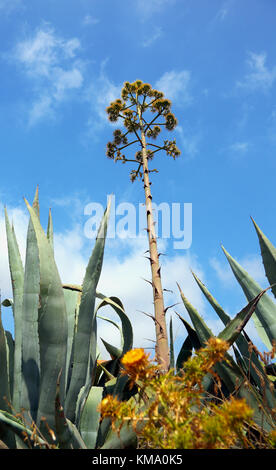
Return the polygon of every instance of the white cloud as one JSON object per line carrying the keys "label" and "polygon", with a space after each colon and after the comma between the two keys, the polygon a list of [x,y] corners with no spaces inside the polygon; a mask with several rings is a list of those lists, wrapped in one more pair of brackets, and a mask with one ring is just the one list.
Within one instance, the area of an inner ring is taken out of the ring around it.
{"label": "white cloud", "polygon": [[237,86],[245,89],[249,91],[253,91],[258,90],[265,92],[269,90],[273,86],[276,79],[276,66],[271,68],[267,67],[266,62],[267,54],[264,52],[258,54],[253,52],[249,52],[249,56],[247,60],[247,65],[249,69],[249,73],[245,76],[243,80],[237,82]]}
{"label": "white cloud", "polygon": [[265,286],[268,283],[265,273],[262,261],[261,255],[249,255],[241,259],[240,263],[247,272],[249,273],[252,278],[260,284]]}
{"label": "white cloud", "polygon": [[169,72],[165,72],[157,82],[156,81],[155,88],[156,88],[164,93],[167,98],[171,100],[175,100],[175,104],[187,104],[191,102],[191,98],[189,90],[191,78],[191,73],[187,70],[183,70],[179,72],[173,70]]}
{"label": "white cloud", "polygon": [[147,39],[144,40],[142,44],[144,48],[145,47],[149,47],[150,46],[162,36],[163,32],[161,27],[155,27],[155,28],[152,34],[150,35],[148,35]]}
{"label": "white cloud", "polygon": [[[262,262],[262,259],[260,255],[248,255],[237,261],[248,273],[255,281],[265,286],[267,282]],[[225,287],[233,287],[234,285],[238,285],[235,277],[226,258],[224,263],[220,261],[216,258],[210,258],[210,264],[215,271],[219,280],[223,283]]]}
{"label": "white cloud", "polygon": [[231,4],[232,6],[233,0],[226,0],[222,5],[218,11],[213,21],[215,22],[220,21],[218,22],[222,22],[226,19],[225,18],[229,15]]}
{"label": "white cloud", "polygon": [[86,15],[83,20],[83,25],[86,26],[90,25],[94,25],[98,24],[100,20],[99,19],[94,17],[90,15]]}
{"label": "white cloud", "polygon": [[200,135],[198,134],[193,134],[185,129],[185,132],[182,126],[178,125],[175,129],[175,131],[179,134],[180,142],[178,146],[182,152],[182,156],[186,158],[193,158],[198,154],[199,150]]}
{"label": "white cloud", "polygon": [[35,124],[46,116],[49,118],[53,118],[54,116],[53,104],[53,100],[51,96],[45,95],[43,95],[36,99],[36,100],[32,105],[29,112],[29,125],[31,126],[35,125]]}
{"label": "white cloud", "polygon": [[157,14],[165,8],[165,7],[173,5],[175,2],[175,0],[150,0],[152,1],[144,0],[137,0],[136,3],[136,7],[143,21],[148,19],[155,14]]}
{"label": "white cloud", "polygon": [[118,123],[111,124],[108,119],[106,111],[107,106],[113,101],[121,96],[121,91],[123,83],[119,86],[114,84],[108,77],[104,70],[107,60],[104,60],[101,65],[101,71],[99,77],[95,78],[91,84],[87,89],[85,93],[85,99],[90,104],[91,110],[91,115],[86,125],[87,129],[85,139],[98,138],[98,133],[102,130],[104,126],[109,125],[118,126]]}
{"label": "white cloud", "polygon": [[217,14],[217,19],[221,21],[225,21],[224,20],[228,14],[228,10],[225,6],[221,8]]}
{"label": "white cloud", "polygon": [[215,271],[218,278],[226,287],[232,287],[235,282],[235,279],[231,269],[227,262],[227,260],[225,263],[221,263],[218,259],[213,257],[209,261],[211,266]]}
{"label": "white cloud", "polygon": [[229,147],[229,151],[242,154],[247,153],[247,152],[249,148],[249,143],[247,142],[237,142],[233,144]]}
{"label": "white cloud", "polygon": [[38,29],[34,35],[30,38],[22,41],[17,44],[14,51],[13,58],[32,81],[34,92],[34,99],[29,112],[29,125],[34,125],[40,120],[45,117],[53,117],[59,104],[65,100],[73,90],[77,90],[81,88],[83,83],[83,62],[77,58],[77,54],[80,49],[80,42],[77,38],[73,38],[66,40],[57,36],[54,30],[47,25],[42,28]]}

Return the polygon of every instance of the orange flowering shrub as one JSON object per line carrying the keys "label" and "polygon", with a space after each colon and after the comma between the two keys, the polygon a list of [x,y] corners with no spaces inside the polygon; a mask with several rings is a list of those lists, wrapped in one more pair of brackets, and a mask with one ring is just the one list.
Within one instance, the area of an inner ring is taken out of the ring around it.
{"label": "orange flowering shrub", "polygon": [[[128,423],[133,427],[139,438],[139,445],[146,448],[167,449],[223,449],[235,447],[244,448],[254,448],[247,435],[247,428],[253,424],[252,418],[253,412],[244,399],[238,399],[233,397],[224,400],[219,404],[203,396],[202,380],[206,373],[211,373],[215,379],[219,380],[212,368],[218,361],[225,360],[225,354],[229,347],[228,343],[218,338],[210,338],[205,347],[201,349],[185,363],[185,367],[180,374],[176,375],[174,369],[165,374],[160,374],[160,367],[153,363],[143,349],[135,349],[126,353],[121,361],[122,367],[122,373],[128,375],[132,384],[136,384],[140,393],[127,402],[121,402],[116,398],[109,396],[102,401],[100,408],[102,417],[110,417],[113,427],[119,434],[123,424]],[[276,445],[276,435],[274,430],[267,438],[267,446],[271,448]]]}

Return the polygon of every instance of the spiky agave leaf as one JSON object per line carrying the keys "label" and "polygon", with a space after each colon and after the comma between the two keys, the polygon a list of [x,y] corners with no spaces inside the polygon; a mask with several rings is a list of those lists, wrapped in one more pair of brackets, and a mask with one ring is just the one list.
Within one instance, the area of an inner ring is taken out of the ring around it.
{"label": "spiky agave leaf", "polygon": [[174,368],[175,366],[174,349],[174,344],[173,329],[172,316],[170,319],[169,329],[170,345],[170,369]]}
{"label": "spiky agave leaf", "polygon": [[[261,230],[256,223],[253,218],[251,218],[258,236],[261,252],[264,267],[266,275],[270,285],[276,284],[276,249],[270,241]],[[272,286],[272,292],[276,298],[276,285]]]}
{"label": "spiky agave leaf", "polygon": [[[0,392],[0,410],[4,411],[8,411],[11,402],[10,389],[9,371],[8,354],[8,347],[4,327],[3,329],[1,314],[1,304],[0,306],[0,361],[1,369]],[[0,434],[1,438],[8,447],[14,447],[15,443],[14,441],[14,437],[8,428],[3,424],[0,428]]]}
{"label": "spiky agave leaf", "polygon": [[21,324],[24,283],[24,270],[14,230],[10,223],[6,208],[5,209],[5,217],[8,252],[9,264],[12,288],[13,292],[13,301],[12,305],[14,320],[14,333],[15,341],[14,364],[14,384],[12,400],[13,400],[13,405],[16,411],[20,412],[20,392],[22,380],[21,373],[22,351],[22,322]]}
{"label": "spiky agave leaf", "polygon": [[122,355],[132,348],[133,342],[133,332],[131,323],[128,317],[125,312],[124,307],[122,303],[119,298],[113,296],[109,297],[104,297],[98,306],[96,310],[96,314],[102,308],[106,306],[111,306],[115,311],[118,315],[122,323]]}
{"label": "spiky agave leaf", "polygon": [[[77,327],[74,340],[73,363],[72,374],[69,389],[66,397],[65,408],[66,414],[69,419],[74,422],[76,414],[76,404],[77,398],[81,389],[86,383],[87,377],[91,378],[92,370],[96,364],[96,324],[94,306],[95,308],[96,290],[102,267],[106,234],[111,202],[110,199],[99,229],[94,248],[87,267],[82,287],[82,292],[79,310]],[[88,387],[87,394],[90,387],[89,383]]]}
{"label": "spiky agave leaf", "polygon": [[[38,330],[38,315],[40,300],[40,267],[38,243],[33,223],[30,216],[28,225],[24,276],[24,286],[21,323],[22,333],[22,382],[20,385],[20,408],[24,410],[24,418],[28,424],[31,420],[36,421],[37,415],[39,397],[40,375],[41,370],[40,363],[40,348]],[[38,219],[39,213],[38,191],[37,189],[33,204],[33,211]]]}
{"label": "spiky agave leaf", "polygon": [[60,449],[82,449],[87,448],[76,426],[67,419],[65,415],[63,407],[60,400],[60,377],[61,373],[59,373],[56,389],[55,406],[55,423],[56,435]]}
{"label": "spiky agave leaf", "polygon": [[80,429],[81,435],[88,449],[94,449],[96,446],[97,439],[100,422],[100,412],[98,411],[98,407],[103,397],[103,392],[104,388],[100,387],[92,386],[89,392],[83,407],[80,419]]}
{"label": "spiky agave leaf", "polygon": [[[266,294],[265,294],[260,301],[255,309],[255,313],[252,317],[254,321],[257,330],[262,340],[268,349],[272,349],[272,345],[273,341],[276,341],[276,306],[272,299]],[[241,286],[248,301],[249,301],[256,297],[262,290],[260,286],[242,267],[226,250],[222,245],[222,248],[233,272],[237,280]]]}
{"label": "spiky agave leaf", "polygon": [[65,364],[67,340],[67,320],[66,309],[62,285],[54,258],[52,249],[42,228],[37,215],[33,208],[25,201],[30,214],[37,241],[39,257],[40,279],[40,307],[38,311],[40,355],[41,372],[37,421],[39,427],[44,428],[45,425],[41,422],[42,417],[46,419],[47,424],[50,428],[54,428],[55,422],[55,392],[58,375],[61,369],[64,369]]}

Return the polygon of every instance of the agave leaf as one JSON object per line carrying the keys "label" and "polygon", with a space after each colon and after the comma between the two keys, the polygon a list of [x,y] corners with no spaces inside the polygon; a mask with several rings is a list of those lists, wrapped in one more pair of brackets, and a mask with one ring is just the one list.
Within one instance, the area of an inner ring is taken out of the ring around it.
{"label": "agave leaf", "polygon": [[[33,223],[30,217],[28,226],[25,264],[24,285],[21,325],[22,331],[22,380],[20,398],[20,408],[24,408],[24,417],[27,423],[31,420],[36,421],[39,396],[40,374],[40,349],[38,331],[38,314],[40,299],[40,265],[38,245]],[[37,192],[33,204],[34,213],[36,213],[34,207],[38,211],[38,196]]]}
{"label": "agave leaf", "polygon": [[98,411],[98,407],[102,399],[103,395],[103,387],[98,387],[92,386],[88,394],[87,398],[83,407],[80,419],[80,429],[81,435],[88,449],[94,449],[96,446],[97,437],[99,428],[100,420],[100,412]]}
{"label": "agave leaf", "polygon": [[[100,424],[98,431],[96,446],[96,448],[100,448],[103,446],[110,431],[111,426],[111,422],[110,418],[103,418],[103,419]],[[108,395],[111,395],[115,396],[114,393],[115,387],[117,382],[117,378],[113,377],[108,380],[108,381],[104,383],[103,388],[103,398]]]}
{"label": "agave leaf", "polygon": [[101,339],[107,351],[110,355],[112,359],[119,358],[122,356],[122,350],[117,348],[114,346],[105,341],[102,337]]}
{"label": "agave leaf", "polygon": [[[8,360],[9,352],[5,331],[2,324],[1,311],[1,304],[0,306],[0,366],[1,370],[0,389],[0,410],[3,410],[3,414],[7,410],[9,410],[11,402],[10,387],[9,364]],[[0,430],[1,438],[7,446],[12,448],[15,447],[15,441],[14,436],[10,429],[5,425],[2,425]],[[1,422],[1,416],[0,419]]]}
{"label": "agave leaf", "polygon": [[[257,330],[262,340],[268,349],[272,349],[273,340],[276,340],[276,306],[272,299],[265,293],[255,310],[255,314],[252,316]],[[258,283],[252,279],[249,275],[226,250],[222,247],[232,270],[236,278],[241,286],[248,301],[249,301],[256,297],[262,290]],[[258,321],[255,321],[257,317]]]}
{"label": "agave leaf", "polygon": [[236,360],[236,361],[238,365],[243,371],[246,376],[250,375],[249,374],[249,371],[248,366],[244,359],[237,348],[233,345],[233,349]]}
{"label": "agave leaf", "polygon": [[199,339],[202,347],[206,341],[212,336],[213,336],[212,332],[200,316],[197,311],[188,300],[184,295],[178,283],[177,283],[183,303],[190,317]]}
{"label": "agave leaf", "polygon": [[178,316],[184,325],[190,338],[192,345],[193,349],[197,350],[198,349],[201,347],[201,343],[199,339],[198,335],[196,331],[181,315],[176,312],[175,312]]}
{"label": "agave leaf", "polygon": [[173,329],[172,316],[170,319],[169,329],[170,341],[170,368],[174,368],[175,366],[174,349],[174,342],[173,333]]}
{"label": "agave leaf", "polygon": [[243,308],[226,326],[218,336],[221,339],[225,340],[231,345],[234,343],[249,320],[257,307],[257,305],[261,298],[267,291],[270,287],[262,291]]}
{"label": "agave leaf", "polygon": [[133,344],[133,332],[131,323],[128,317],[125,312],[123,305],[120,300],[116,297],[105,297],[99,304],[97,308],[96,313],[102,308],[107,305],[111,306],[113,308],[120,318],[122,323],[122,333],[123,337],[122,352],[123,356],[127,351],[131,349]]}
{"label": "agave leaf", "polygon": [[59,446],[62,449],[75,449],[86,448],[85,444],[76,427],[66,418],[63,407],[60,401],[60,373],[57,382],[56,390],[55,405],[55,424],[56,434]]}
{"label": "agave leaf", "polygon": [[40,219],[40,215],[39,198],[39,185],[37,185],[37,186],[33,202],[33,206],[32,206],[38,218],[39,219]]}
{"label": "agave leaf", "polygon": [[[185,367],[185,363],[192,355],[192,351],[193,349],[197,350],[201,348],[202,345],[197,333],[189,323],[180,315],[176,312],[179,317],[183,323],[187,331],[188,335],[182,346],[177,359],[177,371]],[[212,374],[207,373],[203,380],[203,387],[206,392],[213,382]],[[185,358],[182,360],[183,356]]]}
{"label": "agave leaf", "polygon": [[111,427],[104,444],[99,449],[120,449],[137,448],[137,436],[130,424],[125,424],[122,428],[119,437],[116,431],[113,431]]}
{"label": "agave leaf", "polygon": [[192,350],[194,349],[198,349],[202,346],[198,338],[198,336],[196,332],[183,317],[176,312],[175,312],[183,323],[186,328],[188,335],[185,340],[178,354],[176,362],[176,369],[179,370],[183,368],[183,364],[192,356]]}
{"label": "agave leaf", "polygon": [[71,377],[71,371],[73,360],[73,345],[74,335],[76,330],[78,313],[81,297],[81,292],[75,289],[70,288],[67,286],[63,286],[63,289],[66,307],[68,328],[67,338],[67,342],[66,361],[64,378],[65,378],[65,390],[67,392]]}
{"label": "agave leaf", "polygon": [[24,271],[22,262],[14,230],[11,226],[9,220],[6,208],[5,209],[5,219],[8,251],[9,263],[13,295],[13,302],[12,309],[13,307],[14,325],[15,348],[14,355],[14,380],[13,395],[12,399],[14,408],[18,413],[20,410],[20,394],[22,379],[21,375],[22,347],[22,306],[23,300],[24,278]]}
{"label": "agave leaf", "polygon": [[[97,318],[99,318],[110,323],[118,329],[120,333],[121,343],[121,350],[123,347],[123,333],[121,328],[119,324],[116,322],[106,317],[100,316],[102,315],[97,314]],[[103,300],[105,297],[106,296],[103,296]]]}
{"label": "agave leaf", "polygon": [[198,278],[194,272],[192,272],[192,274],[198,285],[205,296],[220,318],[225,325],[230,321],[230,318],[228,314],[227,315],[221,306],[220,306],[216,300],[211,294],[202,281]]}
{"label": "agave leaf", "polygon": [[[102,363],[99,363],[98,365],[99,369],[101,369],[109,379],[110,380],[116,380],[116,378],[108,369],[104,367]],[[112,362],[111,360],[110,362]]]}
{"label": "agave leaf", "polygon": [[185,362],[192,356],[193,344],[191,339],[189,335],[188,335],[183,343],[181,348],[177,357],[176,366],[176,370],[178,370],[182,369]]}
{"label": "agave leaf", "polygon": [[87,381],[87,377],[91,377],[93,368],[95,367],[96,359],[96,330],[97,328],[94,309],[96,296],[96,290],[102,268],[105,242],[106,233],[111,201],[109,200],[108,205],[100,225],[94,248],[87,267],[83,283],[81,300],[79,310],[78,320],[74,343],[72,375],[69,388],[66,399],[65,406],[66,414],[72,422],[75,418],[75,413],[76,401],[80,391]]}
{"label": "agave leaf", "polygon": [[[119,443],[120,439],[116,433],[114,433],[111,427],[111,422],[109,418],[104,418],[99,428],[97,442],[97,448],[117,448],[112,446],[118,445],[117,449],[118,448],[124,448],[129,444],[130,446],[132,441],[133,443],[136,436],[130,426],[129,430],[131,434],[129,442],[127,438],[127,435],[123,433],[123,439],[121,444]],[[112,379],[105,383],[104,387],[104,391],[103,398],[107,395],[111,395],[116,396],[118,400],[123,401],[131,399],[136,392],[136,386],[130,391],[127,386],[129,380],[127,376],[120,375],[116,378]]]}
{"label": "agave leaf", "polygon": [[1,439],[0,442],[0,449],[8,449],[8,447]]}
{"label": "agave leaf", "polygon": [[[95,377],[94,385],[102,386],[106,387],[106,383],[107,377],[110,379],[118,376],[119,372],[119,367],[120,369],[118,358],[102,362],[97,362],[97,370],[98,368],[97,380]],[[105,374],[100,373],[104,370]]]}
{"label": "agave leaf", "polygon": [[73,423],[68,419],[66,419],[66,421],[69,431],[71,434],[73,438],[73,448],[87,449],[87,448],[80,434],[78,429],[74,423]]}
{"label": "agave leaf", "polygon": [[54,243],[53,226],[53,222],[52,218],[51,209],[49,209],[48,223],[47,230],[47,238],[53,251],[54,251]]}
{"label": "agave leaf", "polygon": [[[29,211],[36,236],[39,255],[40,267],[40,306],[38,315],[39,325],[38,331],[39,335],[41,369],[40,390],[37,419],[38,425],[43,415],[49,427],[53,429],[55,422],[55,392],[58,375],[60,370],[65,368],[66,351],[67,343],[67,319],[65,301],[61,282],[54,258],[52,249],[42,228],[36,213],[26,200],[25,201]],[[44,427],[43,422],[40,426]],[[63,397],[64,391],[61,392]]]}
{"label": "agave leaf", "polygon": [[[259,240],[262,258],[266,275],[270,285],[276,284],[276,249],[270,241],[264,234],[253,219],[251,218],[257,233]],[[272,287],[272,292],[276,298],[276,286]]]}
{"label": "agave leaf", "polygon": [[11,398],[13,395],[13,390],[14,370],[14,340],[11,333],[9,331],[5,330],[6,341],[7,349],[7,354],[8,366],[9,376],[10,396]]}
{"label": "agave leaf", "polygon": [[[25,448],[27,447],[24,441],[24,433],[26,436],[26,434],[31,437],[33,434],[33,430],[29,428],[18,419],[16,417],[9,413],[0,410],[0,422],[4,423],[14,434],[20,438],[21,442],[20,446],[21,448]],[[40,446],[45,446],[46,442],[37,435],[36,437],[37,445]],[[11,446],[7,444],[9,448],[14,448],[14,446]]]}

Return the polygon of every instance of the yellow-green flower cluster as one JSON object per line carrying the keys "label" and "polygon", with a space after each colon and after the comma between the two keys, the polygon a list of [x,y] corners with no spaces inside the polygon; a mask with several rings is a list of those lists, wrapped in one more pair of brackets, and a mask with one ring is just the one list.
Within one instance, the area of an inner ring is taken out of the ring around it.
{"label": "yellow-green flower cluster", "polygon": [[[206,373],[212,373],[215,378],[213,367],[218,361],[225,360],[225,354],[229,347],[228,343],[219,338],[210,338],[205,347],[197,351],[195,355],[185,362],[185,367],[180,375],[171,370],[166,374],[160,374],[157,366],[151,361],[143,349],[139,348],[127,352],[121,360],[124,371],[137,386],[139,392],[136,399],[121,403],[111,397],[106,398],[102,403],[101,409],[103,416],[111,418],[113,426],[119,434],[123,423],[131,423],[140,440],[140,445],[147,448],[164,449],[223,449],[235,447],[244,448],[254,447],[247,434],[249,427],[253,425],[252,417],[253,412],[244,399],[239,399],[232,397],[222,400],[203,400],[203,392],[202,381]],[[276,445],[276,434],[273,430],[266,439],[271,449]]]}

